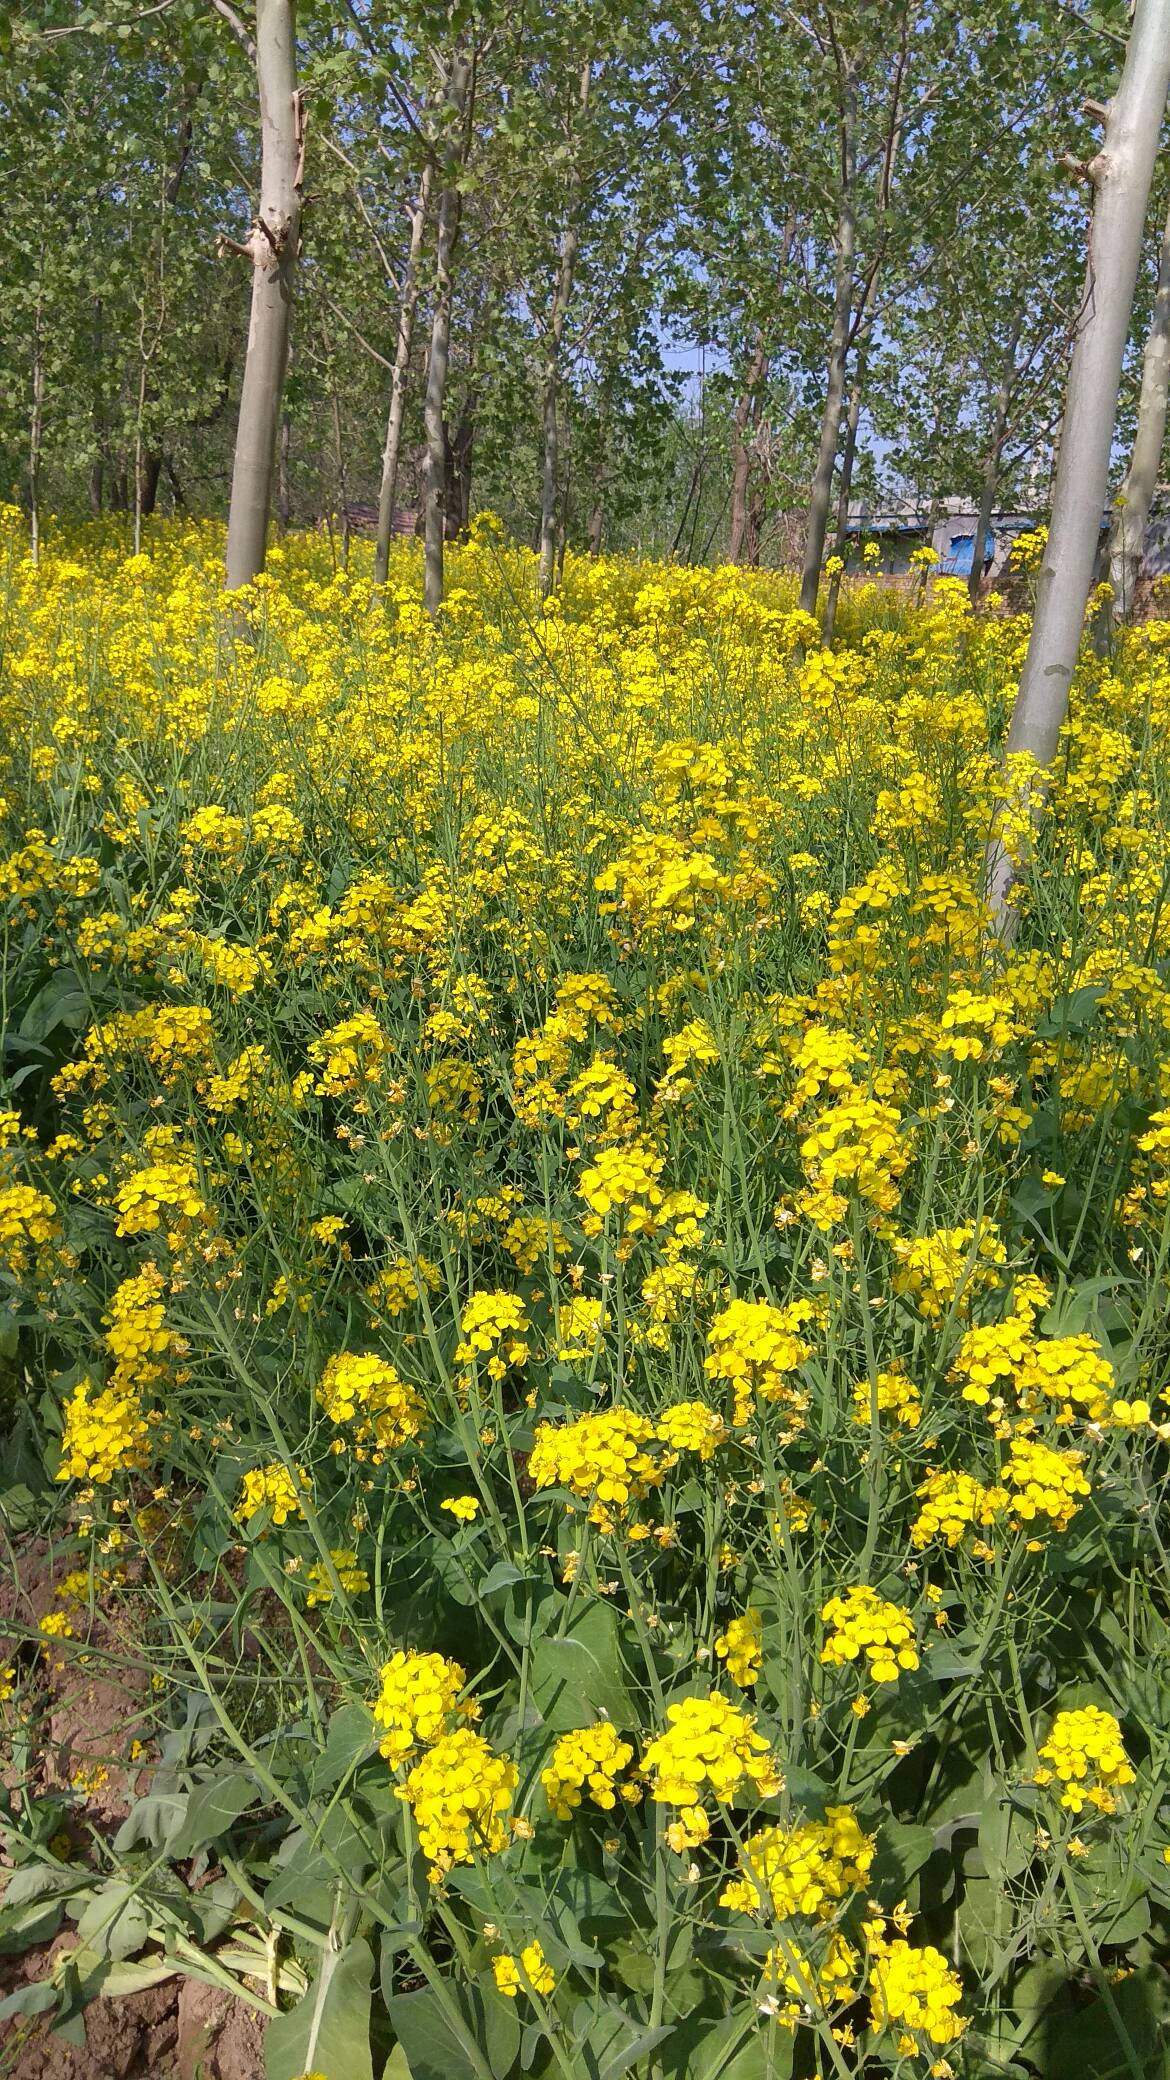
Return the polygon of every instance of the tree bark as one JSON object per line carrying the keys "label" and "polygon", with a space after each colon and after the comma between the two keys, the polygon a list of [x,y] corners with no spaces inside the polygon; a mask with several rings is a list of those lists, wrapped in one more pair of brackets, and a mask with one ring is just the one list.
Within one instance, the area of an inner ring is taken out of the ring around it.
{"label": "tree bark", "polygon": [[759,389],[767,374],[768,361],[762,329],[758,329],[743,391],[737,401],[732,428],[732,471],[728,559],[733,565],[743,561],[749,532],[749,492],[752,458],[752,439],[758,423]]}
{"label": "tree bark", "polygon": [[1016,357],[1022,322],[1017,318],[1011,332],[994,401],[991,435],[985,457],[979,510],[972,547],[972,564],[968,584],[969,596],[973,606],[978,603],[983,588],[985,545],[991,522],[1016,373]]}
{"label": "tree bark", "polygon": [[445,465],[447,477],[445,523],[447,540],[454,540],[466,535],[470,527],[471,513],[471,495],[478,401],[476,392],[469,391],[452,434],[445,423]]}
{"label": "tree bark", "polygon": [[30,554],[34,566],[40,563],[40,477],[44,408],[44,365],[41,344],[41,305],[38,297],[33,345],[28,467]]}
{"label": "tree bark", "polygon": [[449,155],[447,171],[439,202],[437,233],[436,277],[424,407],[426,450],[424,510],[424,605],[429,615],[435,619],[444,596],[444,553],[446,510],[446,436],[444,406],[449,359],[454,256],[458,242],[462,200],[456,177],[466,151],[466,119],[473,88],[473,59],[460,53],[453,58],[447,84],[447,101],[462,133],[461,147]]}
{"label": "tree bark", "polygon": [[[1065,718],[1099,542],[1124,351],[1130,322],[1147,203],[1170,80],[1170,0],[1138,0],[1120,82],[1109,108],[1102,148],[1090,169],[1096,189],[1083,317],[1072,355],[1048,542],[1042,566],[1033,625],[1006,745],[1007,753],[1029,752],[1042,768],[1051,765]],[[987,892],[998,928],[1007,937],[1014,915],[1007,903],[1014,870],[1001,841],[993,838],[987,865]]]}
{"label": "tree bark", "polygon": [[[572,292],[579,241],[578,211],[582,174],[580,148],[574,159],[560,244],[558,273],[550,318],[543,372],[542,399],[543,460],[539,576],[541,597],[547,597],[555,583],[557,558],[558,413],[560,382],[560,356],[565,320]],[[582,120],[588,108],[592,65],[587,60],[581,72],[579,103]]]}
{"label": "tree bark", "polygon": [[844,72],[840,111],[842,189],[836,248],[834,303],[828,361],[826,394],[817,459],[811,487],[808,525],[799,599],[800,608],[812,615],[816,610],[843,408],[854,289],[856,233],[854,204],[856,75],[851,66]]}
{"label": "tree bark", "polygon": [[[865,364],[865,350],[863,346],[859,352],[847,410],[838,493],[834,545],[834,554],[843,560],[848,536],[848,518],[853,470],[855,465],[861,406],[863,397]],[[823,627],[823,642],[827,646],[832,644],[841,583],[842,571],[834,570],[830,581]]]}
{"label": "tree bark", "polygon": [[1126,477],[1118,499],[1110,540],[1110,581],[1113,593],[1112,610],[1115,621],[1128,620],[1132,613],[1146,527],[1157,483],[1165,436],[1170,385],[1170,219],[1168,215],[1161,248],[1151,323],[1144,351],[1135,440]]}
{"label": "tree bark", "polygon": [[227,537],[226,582],[230,590],[248,583],[263,569],[300,228],[303,163],[303,113],[296,83],[295,0],[256,0],[256,58],[262,137],[259,207],[245,249],[253,267],[250,324],[238,420]]}
{"label": "tree bark", "polygon": [[142,518],[152,518],[157,509],[158,491],[164,464],[164,457],[161,451],[150,449],[145,452],[142,461],[140,508]]}
{"label": "tree bark", "polygon": [[419,289],[419,262],[425,231],[433,169],[429,160],[422,173],[417,199],[410,213],[410,241],[403,279],[395,353],[391,376],[391,392],[381,473],[374,566],[374,584],[380,587],[386,583],[405,407],[407,383]]}

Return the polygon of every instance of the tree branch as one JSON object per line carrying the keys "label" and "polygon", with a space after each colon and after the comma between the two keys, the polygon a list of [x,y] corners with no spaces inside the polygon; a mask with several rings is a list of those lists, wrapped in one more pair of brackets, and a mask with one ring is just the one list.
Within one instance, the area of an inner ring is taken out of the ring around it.
{"label": "tree branch", "polygon": [[252,64],[256,62],[256,47],[242,20],[227,0],[208,0],[208,3],[227,25],[245,52]]}

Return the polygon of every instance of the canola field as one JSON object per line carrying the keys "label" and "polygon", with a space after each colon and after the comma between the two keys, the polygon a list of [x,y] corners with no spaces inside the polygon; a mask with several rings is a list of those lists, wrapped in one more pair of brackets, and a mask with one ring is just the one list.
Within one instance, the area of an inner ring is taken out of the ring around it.
{"label": "canola field", "polygon": [[[99,529],[51,540],[34,570],[13,511],[0,534],[5,1078],[1,1218],[6,1827],[0,1947],[10,1958],[67,1930],[74,1948],[4,2004],[10,2043],[175,1972],[230,1989],[265,2021],[268,2080],[785,2080],[785,2076],[1152,2076],[1165,2073],[1170,1925],[1170,1562],[1163,1479],[1170,1432],[1170,621],[1151,620],[1082,665],[1050,797],[1023,865],[1014,938],[991,934],[979,890],[1027,616],[970,610],[961,584],[847,581],[832,653],[781,576],[569,558],[562,592],[542,609],[532,559],[477,522],[436,631],[421,613],[418,551],[399,548],[385,596],[319,538],[288,538],[249,600],[224,603],[218,531],[161,523],[138,558]],[[78,1670],[118,1677],[131,1700],[117,1729],[80,1730],[63,1773],[51,1752],[52,1699]]]}

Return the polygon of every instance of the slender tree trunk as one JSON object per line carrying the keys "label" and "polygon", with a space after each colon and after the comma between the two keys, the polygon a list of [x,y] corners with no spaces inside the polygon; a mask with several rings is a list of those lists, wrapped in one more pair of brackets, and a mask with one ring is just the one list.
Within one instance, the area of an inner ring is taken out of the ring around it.
{"label": "slender tree trunk", "polygon": [[816,610],[842,416],[854,289],[856,231],[854,209],[855,153],[854,125],[856,78],[851,68],[844,77],[841,106],[841,162],[842,196],[836,244],[835,292],[828,361],[826,393],[817,459],[811,488],[807,536],[801,577],[800,608],[811,614]]}
{"label": "slender tree trunk", "polygon": [[[861,407],[863,398],[865,366],[865,346],[860,346],[845,421],[845,434],[840,471],[834,541],[834,555],[843,561],[848,537],[848,520],[853,471],[855,466]],[[828,647],[833,641],[843,571],[835,568],[830,580],[823,626],[823,642]]]}
{"label": "slender tree trunk", "polygon": [[344,454],[340,402],[335,394],[331,402],[331,412],[334,447],[334,461],[336,496],[336,504],[341,525],[342,549],[342,567],[348,568],[350,536],[347,483]]}
{"label": "slender tree trunk", "polygon": [[40,526],[40,478],[44,407],[44,367],[41,344],[41,307],[38,299],[34,332],[29,437],[29,459],[28,468],[30,553],[34,565],[39,564],[41,531]]}
{"label": "slender tree trunk", "polygon": [[424,605],[432,618],[436,617],[444,595],[444,552],[446,509],[446,436],[444,406],[449,359],[454,256],[457,246],[461,213],[461,195],[456,180],[451,177],[466,154],[466,117],[473,89],[473,60],[461,54],[454,56],[447,85],[448,104],[462,131],[462,148],[453,154],[439,202],[437,233],[436,279],[424,407],[426,454],[424,510]]}
{"label": "slender tree trunk", "polygon": [[240,402],[227,536],[226,581],[230,590],[250,582],[264,567],[267,527],[289,337],[291,308],[300,228],[303,163],[303,111],[296,84],[295,0],[256,0],[256,58],[262,134],[261,182],[258,212],[245,249],[253,264],[250,326]]}
{"label": "slender tree trunk", "polygon": [[768,362],[762,329],[758,329],[743,391],[737,401],[732,428],[732,471],[728,559],[733,565],[743,562],[749,531],[749,495],[752,461],[752,439],[758,423],[759,389],[767,374]]}
{"label": "slender tree trunk", "polygon": [[[1030,640],[1007,739],[1006,753],[1029,752],[1042,768],[1051,765],[1065,718],[1099,543],[1124,350],[1129,328],[1149,191],[1170,80],[1170,0],[1137,0],[1121,80],[1109,108],[1102,148],[1090,169],[1096,190],[1083,316],[1072,354],[1051,520]],[[1008,936],[1014,915],[1006,902],[1014,871],[1002,843],[995,839],[988,854],[988,895],[999,930]]]}
{"label": "slender tree trunk", "polygon": [[144,455],[142,477],[141,510],[143,518],[152,518],[157,509],[158,491],[164,467],[164,456],[160,450],[148,449]]}
{"label": "slender tree trunk", "polygon": [[591,475],[592,499],[588,533],[588,551],[595,559],[601,555],[604,538],[605,520],[605,485],[608,420],[607,403],[603,395],[594,450]]}
{"label": "slender tree trunk", "polygon": [[[557,562],[558,411],[560,384],[560,356],[565,320],[572,293],[579,241],[578,212],[582,174],[580,146],[574,160],[560,245],[558,273],[550,318],[543,372],[542,401],[543,459],[539,579],[541,597],[546,597],[554,586]],[[579,103],[583,120],[588,106],[592,64],[587,60],[581,72]]]}
{"label": "slender tree trunk", "polygon": [[454,540],[468,533],[471,517],[471,497],[478,400],[476,392],[471,389],[466,397],[453,433],[445,426],[445,465],[447,473],[447,487],[445,520],[447,539]]}
{"label": "slender tree trunk", "polygon": [[144,351],[141,355],[135,430],[134,467],[133,553],[136,557],[141,552],[144,481],[143,422],[147,389],[147,361]]}
{"label": "slender tree trunk", "polygon": [[380,587],[386,583],[410,359],[419,289],[419,261],[424,238],[433,170],[429,160],[423,171],[417,198],[410,214],[410,241],[403,281],[380,485],[373,582]]}
{"label": "slender tree trunk", "polygon": [[978,603],[983,587],[987,535],[990,530],[1016,372],[1016,357],[1022,323],[1018,318],[1011,330],[994,398],[992,420],[982,476],[980,501],[972,547],[972,564],[968,582],[969,595],[973,606]]}
{"label": "slender tree trunk", "polygon": [[1132,612],[1146,527],[1156,487],[1165,437],[1170,376],[1170,220],[1168,216],[1161,246],[1157,282],[1150,328],[1144,352],[1135,439],[1127,474],[1117,502],[1110,543],[1110,581],[1113,594],[1112,609],[1115,620],[1128,620]]}

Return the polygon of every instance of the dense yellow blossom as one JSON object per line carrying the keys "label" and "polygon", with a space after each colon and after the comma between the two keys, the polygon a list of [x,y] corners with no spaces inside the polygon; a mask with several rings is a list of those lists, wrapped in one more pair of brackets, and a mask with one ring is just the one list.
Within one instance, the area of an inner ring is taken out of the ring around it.
{"label": "dense yellow blossom", "polygon": [[477,1856],[498,1854],[508,1840],[506,1819],[518,1779],[517,1767],[505,1756],[497,1755],[483,1737],[467,1726],[439,1736],[414,1765],[397,1794],[412,1808],[421,1851],[431,1860],[430,1879],[436,1884],[454,1865],[472,1862]]}
{"label": "dense yellow blossom", "polygon": [[915,1625],[911,1614],[901,1606],[882,1597],[869,1586],[853,1586],[843,1594],[829,1599],[821,1611],[822,1622],[829,1628],[821,1654],[822,1663],[838,1666],[856,1662],[868,1663],[868,1673],[875,1683],[895,1682],[900,1672],[919,1667]]}
{"label": "dense yellow blossom", "polygon": [[850,1806],[828,1806],[823,1821],[807,1820],[788,1828],[771,1826],[751,1834],[746,1840],[742,1874],[728,1882],[720,1895],[720,1904],[753,1913],[767,1903],[781,1921],[798,1914],[817,1920],[829,1919],[843,1900],[866,1887],[875,1851],[875,1840],[862,1830]]}
{"label": "dense yellow blossom", "polygon": [[[634,1749],[608,1721],[600,1721],[594,1726],[562,1734],[557,1740],[550,1761],[540,1774],[551,1811],[559,1820],[568,1821],[585,1797],[605,1812],[614,1809],[618,1796],[617,1780],[633,1759]],[[630,1787],[623,1784],[620,1795],[628,1795]]]}
{"label": "dense yellow blossom", "polygon": [[373,1444],[379,1452],[392,1450],[420,1433],[426,1421],[425,1405],[416,1390],[402,1379],[389,1362],[376,1356],[340,1352],[328,1360],[316,1391],[319,1403],[333,1424],[351,1426],[356,1444]]}
{"label": "dense yellow blossom", "polygon": [[[467,1680],[464,1668],[435,1652],[406,1652],[399,1650],[380,1670],[381,1689],[373,1707],[375,1722],[386,1729],[379,1750],[396,1768],[410,1756],[416,1746],[434,1744],[444,1732],[448,1718],[454,1711]],[[463,1717],[477,1716],[474,1705],[466,1702],[460,1709]]]}
{"label": "dense yellow blossom", "polygon": [[1119,1723],[1113,1714],[1095,1705],[1057,1712],[1046,1742],[1037,1749],[1042,1766],[1034,1775],[1037,1783],[1060,1782],[1060,1803],[1076,1815],[1088,1804],[1107,1815],[1116,1809],[1115,1789],[1135,1783],[1136,1775],[1126,1753]]}
{"label": "dense yellow blossom", "polygon": [[148,1426],[135,1393],[112,1386],[96,1392],[90,1380],[80,1381],[65,1405],[58,1480],[85,1479],[106,1484],[116,1472],[141,1468],[147,1463]]}
{"label": "dense yellow blossom", "polygon": [[521,1948],[518,1960],[510,1954],[502,1953],[492,1957],[492,1968],[497,1989],[508,1998],[515,1998],[522,1989],[546,1996],[554,1992],[556,1981],[555,1973],[547,1961],[539,1941],[535,1941]]}
{"label": "dense yellow blossom", "polygon": [[647,1745],[641,1764],[642,1774],[648,1779],[653,1800],[688,1807],[697,1804],[708,1787],[718,1800],[728,1801],[746,1779],[765,1795],[779,1787],[780,1775],[766,1739],[755,1731],[754,1719],[713,1691],[708,1697],[691,1697],[667,1706],[667,1727]]}

